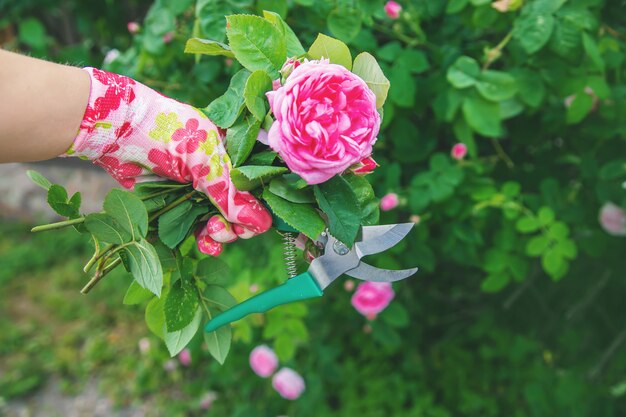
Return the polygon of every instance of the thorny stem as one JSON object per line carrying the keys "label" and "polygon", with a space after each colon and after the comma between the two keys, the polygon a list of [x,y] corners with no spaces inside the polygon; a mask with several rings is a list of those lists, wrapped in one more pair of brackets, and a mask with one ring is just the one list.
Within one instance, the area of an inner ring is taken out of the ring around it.
{"label": "thorny stem", "polygon": [[487,61],[483,65],[482,69],[485,70],[489,68],[493,62],[494,62],[500,57],[502,49],[509,43],[512,38],[513,32],[514,31],[510,31],[494,48],[490,50],[492,54],[488,56]]}
{"label": "thorny stem", "polygon": [[31,229],[31,232],[37,232],[58,229],[82,223],[85,221],[85,217],[80,217],[78,218],[72,219],[59,222],[36,226]]}
{"label": "thorny stem", "polygon": [[[83,269],[85,273],[89,272],[89,271],[94,264],[105,255],[112,249],[113,249],[115,245],[113,244],[109,244],[103,248],[102,252],[96,251],[92,257],[88,262]],[[95,236],[94,239],[95,241]]]}
{"label": "thorny stem", "polygon": [[110,263],[103,268],[102,270],[98,270],[88,283],[81,290],[81,294],[86,294],[107,274],[121,263],[121,259],[122,258],[118,257]]}

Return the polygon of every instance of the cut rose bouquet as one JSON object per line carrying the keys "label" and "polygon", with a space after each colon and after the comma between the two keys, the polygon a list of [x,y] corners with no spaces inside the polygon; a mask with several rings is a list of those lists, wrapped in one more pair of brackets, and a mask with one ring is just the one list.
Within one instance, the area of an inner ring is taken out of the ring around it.
{"label": "cut rose bouquet", "polygon": [[[347,45],[321,33],[307,51],[279,15],[266,11],[263,16],[242,15],[226,16],[228,44],[197,38],[188,39],[185,53],[223,56],[238,61],[243,68],[234,74],[226,92],[200,111],[187,106],[176,115],[169,107],[181,105],[126,77],[89,68],[93,92],[78,136],[68,153],[92,159],[131,191],[113,190],[106,196],[101,213],[80,214],[80,193],[69,197],[64,187],[53,184],[34,171],[28,172],[32,179],[48,191],[48,204],[67,221],[35,227],[34,232],[70,226],[91,236],[95,250],[84,271],[96,270],[83,292],[88,292],[100,279],[120,264],[134,276],[123,303],[136,304],[148,301],[145,317],[149,328],[164,340],[172,356],[181,352],[199,328],[204,314],[210,319],[215,312],[231,306],[235,301],[222,286],[224,266],[218,258],[202,256],[192,251],[194,239],[200,253],[218,256],[223,244],[262,233],[272,224],[283,233],[295,232],[314,240],[325,230],[351,247],[361,226],[378,223],[378,202],[365,175],[377,167],[371,154],[381,123],[381,110],[390,85],[373,56],[362,52],[353,60]],[[232,337],[228,325],[205,336],[211,354],[223,363]],[[306,245],[307,260],[311,260],[311,245]],[[172,181],[153,181],[154,174]]]}

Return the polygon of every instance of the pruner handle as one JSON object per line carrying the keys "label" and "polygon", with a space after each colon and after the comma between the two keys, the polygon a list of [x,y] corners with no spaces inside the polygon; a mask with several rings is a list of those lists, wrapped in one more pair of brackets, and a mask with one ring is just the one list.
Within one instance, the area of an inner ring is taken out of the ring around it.
{"label": "pruner handle", "polygon": [[293,302],[322,296],[323,292],[312,276],[309,272],[305,272],[297,276],[288,280],[283,284],[259,294],[221,313],[208,322],[205,328],[205,332],[212,332],[225,325],[238,320],[252,313],[263,313],[277,306]]}

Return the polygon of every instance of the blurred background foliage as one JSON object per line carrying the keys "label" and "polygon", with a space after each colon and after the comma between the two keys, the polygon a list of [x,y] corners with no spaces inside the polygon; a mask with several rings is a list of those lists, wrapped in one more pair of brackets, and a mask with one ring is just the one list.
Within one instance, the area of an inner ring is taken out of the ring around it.
{"label": "blurred background foliage", "polygon": [[[210,390],[218,395],[208,414],[237,416],[548,416],[617,416],[626,414],[626,331],[624,263],[625,240],[606,233],[597,221],[600,207],[610,201],[626,209],[626,72],[624,66],[626,23],[623,0],[499,0],[499,10],[488,0],[404,0],[399,19],[389,19],[380,0],[109,0],[97,3],[74,0],[0,1],[0,45],[54,61],[101,68],[129,75],[166,94],[201,107],[224,92],[227,80],[239,69],[229,59],[183,55],[184,41],[193,36],[224,40],[224,15],[272,10],[281,14],[307,45],[319,31],[344,40],[355,53],[368,50],[380,60],[392,86],[384,111],[384,126],[373,155],[381,166],[370,176],[379,197],[392,191],[400,196],[400,207],[382,214],[381,223],[418,221],[409,239],[373,263],[386,268],[421,267],[417,275],[394,286],[397,296],[389,308],[370,324],[350,307],[350,295],[338,284],[323,299],[248,318],[235,326],[233,351],[222,368],[203,350],[201,338],[191,342],[193,366],[167,366],[167,352],[154,336],[149,351],[140,354],[136,342],[148,334],[140,306],[120,306],[129,280],[121,273],[110,277],[88,297],[78,297],[85,243],[75,233],[29,236],[28,227],[2,222],[0,233],[0,360],[0,394],[5,400],[30,394],[52,375],[61,376],[68,391],[97,374],[103,391],[122,405],[155,401],[154,415],[203,415],[199,401]],[[285,279],[279,240],[272,234],[228,247],[222,258],[232,266],[231,291],[240,300],[249,296],[251,284],[265,289]],[[259,343],[271,344],[285,364],[301,372],[308,386],[304,395],[293,403],[282,399],[247,367],[247,354]],[[450,148],[460,141],[468,146],[469,156],[459,161],[450,157]],[[140,23],[137,33],[129,33],[127,22]]]}

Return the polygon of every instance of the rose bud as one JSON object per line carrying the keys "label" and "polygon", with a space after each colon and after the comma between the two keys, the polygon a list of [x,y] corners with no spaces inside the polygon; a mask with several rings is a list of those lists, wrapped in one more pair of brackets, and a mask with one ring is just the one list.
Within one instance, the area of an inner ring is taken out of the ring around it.
{"label": "rose bud", "polygon": [[380,205],[380,209],[383,211],[389,211],[397,207],[399,203],[399,200],[397,194],[393,193],[389,193],[387,194],[381,198]]}
{"label": "rose bud", "polygon": [[359,175],[365,175],[371,173],[378,165],[375,160],[371,157],[366,157],[350,168],[353,173]]}
{"label": "rose bud", "polygon": [[391,0],[387,2],[384,6],[384,10],[387,15],[392,19],[398,19],[402,10],[402,6],[396,2]]}
{"label": "rose bud", "polygon": [[457,160],[462,160],[466,155],[468,150],[466,145],[462,143],[458,143],[453,146],[451,150],[451,157]]}
{"label": "rose bud", "polygon": [[620,207],[610,202],[603,204],[599,216],[599,221],[603,229],[608,233],[615,236],[626,236],[626,211]]}

